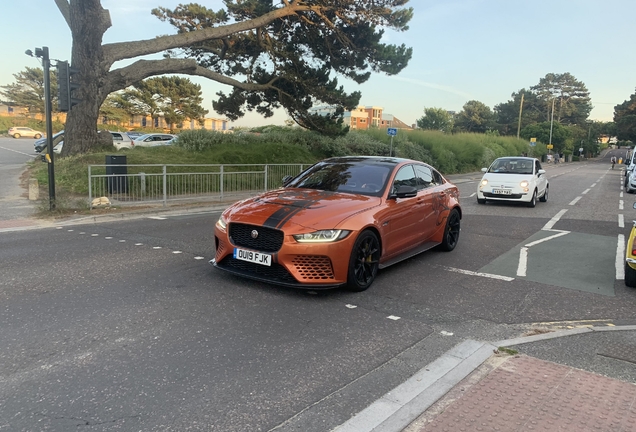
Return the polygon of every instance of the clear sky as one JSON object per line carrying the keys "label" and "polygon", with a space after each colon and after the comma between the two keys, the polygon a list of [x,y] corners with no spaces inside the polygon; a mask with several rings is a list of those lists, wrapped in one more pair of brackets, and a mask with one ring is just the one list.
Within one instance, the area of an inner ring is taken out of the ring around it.
{"label": "clear sky", "polygon": [[[386,32],[385,42],[395,44],[405,44],[413,48],[413,59],[398,76],[373,75],[367,83],[359,85],[345,79],[339,79],[346,91],[362,91],[361,105],[378,106],[408,124],[412,124],[423,115],[424,108],[431,107],[457,111],[469,100],[477,100],[492,108],[497,104],[510,100],[513,92],[535,85],[548,73],[570,73],[590,90],[593,109],[590,116],[592,120],[612,121],[614,106],[628,99],[636,90],[636,38],[633,34],[636,0],[410,0],[408,5],[414,8],[414,16],[407,33]],[[13,74],[38,65],[38,60],[24,55],[25,50],[48,45],[51,59],[70,59],[71,45],[70,32],[53,0],[3,1],[3,22],[0,32],[0,51],[3,55],[0,70],[0,86],[14,82]],[[102,6],[110,11],[113,26],[104,35],[104,43],[145,39],[174,32],[171,26],[161,22],[149,13],[156,6],[172,8],[187,0],[102,0]],[[202,85],[205,108],[210,110],[209,117],[222,117],[212,111],[212,101],[218,90],[231,91],[227,87],[202,78],[190,77]],[[287,116],[282,112],[269,119],[249,113],[233,126],[254,126],[266,124],[283,124]],[[216,10],[224,6],[220,0],[198,0],[199,3]]]}

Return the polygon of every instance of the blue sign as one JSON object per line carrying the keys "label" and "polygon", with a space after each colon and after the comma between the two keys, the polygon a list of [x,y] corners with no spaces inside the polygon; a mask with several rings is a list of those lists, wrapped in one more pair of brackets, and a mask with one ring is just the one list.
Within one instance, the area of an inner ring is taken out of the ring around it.
{"label": "blue sign", "polygon": [[397,134],[397,128],[388,128],[387,130],[387,134],[390,136],[396,136]]}

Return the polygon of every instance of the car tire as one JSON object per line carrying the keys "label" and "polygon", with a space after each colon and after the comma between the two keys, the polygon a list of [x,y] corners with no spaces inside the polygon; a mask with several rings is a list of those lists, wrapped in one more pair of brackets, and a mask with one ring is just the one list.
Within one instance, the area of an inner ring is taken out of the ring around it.
{"label": "car tire", "polygon": [[461,219],[458,209],[452,209],[447,218],[446,225],[442,242],[439,246],[440,249],[448,252],[454,250],[458,242],[459,237],[461,229],[460,225]]}
{"label": "car tire", "polygon": [[12,136],[16,139],[18,139],[22,136],[18,133],[16,133]]}
{"label": "car tire", "polygon": [[548,201],[549,193],[549,186],[546,186],[543,196],[540,199],[541,202],[546,202]]}
{"label": "car tire", "polygon": [[480,204],[484,204],[486,203],[486,199],[485,198],[483,199],[477,198],[477,203]]}
{"label": "car tire", "polygon": [[381,252],[380,244],[377,236],[373,231],[365,230],[358,237],[355,242],[350,255],[347,283],[347,288],[352,291],[359,292],[366,290],[373,282],[377,274]]}
{"label": "car tire", "polygon": [[636,270],[632,269],[628,264],[626,261],[624,265],[625,281],[625,285],[629,287],[636,288]]}
{"label": "car tire", "polygon": [[533,208],[536,206],[537,197],[537,193],[536,188],[534,191],[531,199],[527,204],[528,207]]}
{"label": "car tire", "polygon": [[43,136],[41,134],[37,134],[35,135],[34,136],[35,139],[39,139]]}

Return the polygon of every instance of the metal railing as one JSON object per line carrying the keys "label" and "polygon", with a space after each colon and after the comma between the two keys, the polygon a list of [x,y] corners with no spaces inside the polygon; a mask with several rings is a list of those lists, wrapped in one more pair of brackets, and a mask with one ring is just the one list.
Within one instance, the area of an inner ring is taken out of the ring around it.
{"label": "metal railing", "polygon": [[296,176],[310,164],[195,164],[188,165],[176,164],[150,164],[146,165],[132,164],[88,165],[88,182],[89,204],[92,210],[94,198],[108,197],[111,204],[129,205],[160,202],[166,207],[169,201],[190,200],[222,200],[247,194],[254,194],[280,187],[285,176]]}

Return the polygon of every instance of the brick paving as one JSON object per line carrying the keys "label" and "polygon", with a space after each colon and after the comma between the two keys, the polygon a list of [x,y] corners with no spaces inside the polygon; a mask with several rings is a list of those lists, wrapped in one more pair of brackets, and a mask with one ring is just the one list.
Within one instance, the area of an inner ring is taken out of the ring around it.
{"label": "brick paving", "polygon": [[636,384],[605,377],[585,371],[522,355],[510,357],[477,382],[469,387],[438,414],[416,430],[420,432],[508,431],[521,432],[529,431],[588,432],[636,432]]}

